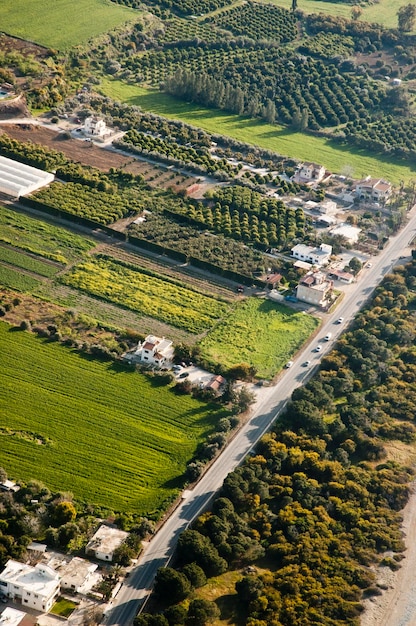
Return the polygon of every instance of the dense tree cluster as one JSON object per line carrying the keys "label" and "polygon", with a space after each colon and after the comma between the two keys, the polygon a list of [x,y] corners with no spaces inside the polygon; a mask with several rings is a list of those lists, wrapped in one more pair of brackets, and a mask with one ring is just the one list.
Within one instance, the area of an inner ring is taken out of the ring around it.
{"label": "dense tree cluster", "polygon": [[355,50],[359,52],[371,52],[379,49],[384,45],[393,45],[399,42],[399,34],[395,31],[387,29],[376,23],[369,23],[364,21],[352,20],[345,18],[320,13],[305,15],[305,23],[308,33],[313,35],[321,33],[331,33],[351,37],[355,44]]}
{"label": "dense tree cluster", "polygon": [[[213,11],[227,4],[227,0],[153,0],[149,0],[149,4],[163,7],[164,8],[169,9],[181,15],[199,15]],[[141,8],[142,4],[141,0],[112,0],[112,1],[134,8]]]}
{"label": "dense tree cluster", "polygon": [[310,55],[314,57],[318,57],[324,59],[330,59],[339,56],[344,57],[349,57],[354,50],[354,41],[351,36],[341,35],[333,33],[319,33],[316,35],[310,37],[299,46],[298,50],[304,54]]}
{"label": "dense tree cluster", "polygon": [[[387,153],[412,159],[416,159],[415,141],[416,143],[416,123],[413,118],[405,119],[396,118],[391,115],[387,115],[375,120],[370,119],[347,124],[344,130],[345,135],[349,143],[368,148],[375,152]],[[396,99],[400,97],[400,93],[393,92]]]}

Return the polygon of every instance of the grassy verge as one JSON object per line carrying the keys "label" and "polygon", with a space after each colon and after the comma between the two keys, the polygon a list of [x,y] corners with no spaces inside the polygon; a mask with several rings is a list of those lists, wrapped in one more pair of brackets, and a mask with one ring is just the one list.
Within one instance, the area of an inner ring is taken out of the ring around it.
{"label": "grassy verge", "polygon": [[188,396],[177,396],[167,387],[156,387],[154,382],[134,372],[127,372],[114,365],[85,358],[58,344],[44,342],[26,332],[12,332],[10,325],[0,322],[0,342],[2,357],[0,365],[0,404],[2,408],[0,422],[0,463],[10,475],[18,476],[25,481],[37,478],[53,490],[72,491],[79,500],[111,508],[116,511],[131,510],[144,515],[158,511],[173,497],[181,483],[180,477],[199,442],[205,439],[223,413],[223,409],[202,403]]}
{"label": "grassy verge", "polygon": [[303,160],[321,163],[332,172],[341,173],[344,167],[353,168],[353,177],[360,178],[368,175],[385,178],[396,184],[402,180],[407,181],[416,175],[415,167],[406,162],[383,156],[374,156],[369,152],[359,148],[343,146],[329,139],[295,132],[288,128],[215,110],[206,109],[200,106],[180,101],[164,93],[127,84],[120,81],[103,78],[101,84],[102,93],[113,98],[169,118],[178,119],[203,129],[211,133],[219,133],[247,143],[269,149],[283,155]]}
{"label": "grassy verge", "polygon": [[32,41],[44,46],[61,50],[81,44],[98,35],[129,21],[134,21],[138,16],[138,12],[116,4],[108,0],[57,0],[50,2],[39,0],[3,0],[0,4],[0,20],[2,31],[8,34]]}
{"label": "grassy verge", "polygon": [[246,362],[256,367],[259,377],[272,378],[293,355],[318,325],[318,320],[305,314],[296,312],[286,306],[273,303],[269,300],[254,298],[248,298],[225,320],[216,326],[200,343],[201,350],[203,357],[212,362],[219,362],[227,368],[241,362]]}

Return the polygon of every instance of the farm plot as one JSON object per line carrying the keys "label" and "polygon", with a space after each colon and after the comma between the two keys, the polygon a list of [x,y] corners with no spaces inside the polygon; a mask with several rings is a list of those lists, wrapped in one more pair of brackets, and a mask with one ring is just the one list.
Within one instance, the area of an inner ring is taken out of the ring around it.
{"label": "farm plot", "polygon": [[52,277],[63,267],[54,264],[45,262],[23,253],[8,247],[0,245],[0,261],[16,267],[26,270],[44,277]]}
{"label": "farm plot", "polygon": [[319,323],[317,319],[305,314],[296,312],[285,306],[276,304],[268,300],[253,298],[249,298],[234,309],[233,313],[214,328],[200,343],[201,352],[203,357],[212,363],[220,363],[227,368],[245,361],[256,368],[258,376],[264,378],[272,378],[303,344]]}
{"label": "farm plot", "polygon": [[31,276],[23,274],[19,270],[3,265],[0,261],[0,286],[23,292],[29,292],[31,293],[36,292],[37,288],[40,286],[41,282]]}
{"label": "farm plot", "polygon": [[225,303],[182,286],[180,283],[136,266],[123,263],[103,256],[99,256],[76,266],[66,275],[62,276],[62,281],[66,284],[109,301],[195,334],[200,333],[208,329],[219,319],[229,313],[230,306]]}
{"label": "farm plot", "polygon": [[77,260],[96,244],[86,238],[71,232],[61,227],[55,226],[39,219],[33,218],[0,205],[0,241],[7,243],[26,251],[51,260],[64,264]]}
{"label": "farm plot", "polygon": [[25,0],[3,0],[0,4],[0,22],[2,26],[2,30],[8,34],[32,41],[44,46],[61,50],[86,42],[94,37],[120,25],[137,19],[138,12],[128,8],[120,6],[107,0],[78,0],[74,2],[70,0],[53,0],[53,2],[44,2],[44,0],[33,0],[29,3]]}
{"label": "farm plot", "polygon": [[0,464],[11,475],[26,481],[37,478],[54,491],[72,491],[78,500],[120,511],[131,511],[156,517],[177,492],[187,460],[192,456],[198,443],[208,435],[224,412],[213,406],[204,404],[188,396],[177,396],[167,387],[154,387],[151,381],[139,374],[122,370],[113,365],[85,359],[58,344],[45,343],[27,332],[10,332],[10,326],[0,322],[0,343],[2,355],[0,370]]}

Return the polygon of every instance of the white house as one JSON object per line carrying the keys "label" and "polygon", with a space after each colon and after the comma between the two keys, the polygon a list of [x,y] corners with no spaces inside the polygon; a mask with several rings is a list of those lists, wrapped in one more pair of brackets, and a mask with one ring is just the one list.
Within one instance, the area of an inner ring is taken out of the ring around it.
{"label": "white house", "polygon": [[51,183],[54,179],[54,174],[35,168],[0,155],[0,193],[16,198],[32,193],[38,189]]}
{"label": "white house", "polygon": [[80,593],[88,590],[96,583],[96,577],[93,576],[94,572],[98,569],[98,565],[85,560],[79,557],[74,557],[68,562],[66,562],[58,569],[61,576],[61,588],[75,593]]}
{"label": "white house", "polygon": [[172,341],[152,335],[148,335],[143,342],[139,342],[138,346],[135,352],[132,356],[134,360],[137,360],[143,363],[147,363],[161,367],[173,358],[174,352]]}
{"label": "white house", "polygon": [[0,588],[1,592],[13,601],[17,601],[23,605],[42,612],[49,611],[60,591],[60,575],[50,567],[44,564],[39,563],[34,567],[13,560],[9,560],[0,576]]}
{"label": "white house", "polygon": [[321,182],[325,178],[326,171],[324,166],[308,162],[301,163],[294,175],[293,180],[300,183],[311,183],[309,182],[317,183]]}
{"label": "white house", "polygon": [[356,184],[355,191],[356,196],[361,200],[370,200],[378,202],[385,202],[390,196],[392,192],[392,187],[391,183],[385,180],[376,178],[372,178],[369,176],[362,180]]}
{"label": "white house", "polygon": [[87,555],[92,555],[98,559],[110,562],[113,560],[114,553],[119,546],[125,541],[128,536],[127,532],[118,529],[107,525],[101,525],[86,546],[85,551]]}
{"label": "white house", "polygon": [[330,230],[330,234],[333,236],[339,236],[343,237],[352,245],[358,242],[359,236],[362,229],[353,226],[349,224],[343,223]]}
{"label": "white house", "polygon": [[20,486],[19,486],[14,482],[7,479],[2,482],[0,482],[0,489],[1,491],[12,492],[16,492],[20,490]]}
{"label": "white house", "polygon": [[327,279],[325,275],[322,272],[312,271],[306,274],[300,281],[296,290],[296,295],[299,300],[323,308],[328,304],[330,294],[333,288],[333,282]]}
{"label": "white house", "polygon": [[108,131],[105,121],[101,118],[94,116],[90,116],[85,119],[84,126],[84,132],[89,135],[97,137],[103,137]]}
{"label": "white house", "polygon": [[291,249],[293,257],[302,261],[310,263],[314,265],[320,266],[325,265],[329,263],[332,252],[332,246],[326,244],[322,244],[318,247],[314,247],[308,246],[304,244],[298,244]]}

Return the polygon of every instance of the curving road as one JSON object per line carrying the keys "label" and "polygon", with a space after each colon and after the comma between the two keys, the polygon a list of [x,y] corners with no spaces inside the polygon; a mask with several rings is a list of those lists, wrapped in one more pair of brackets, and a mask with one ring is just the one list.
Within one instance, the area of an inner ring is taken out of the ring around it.
{"label": "curving road", "polygon": [[[277,384],[272,387],[259,389],[250,420],[245,424],[191,492],[190,491],[145,548],[137,566],[123,584],[104,617],[107,626],[128,626],[135,616],[149,594],[158,568],[167,564],[172,555],[179,535],[196,516],[207,506],[228,473],[241,463],[247,454],[259,439],[271,426],[289,399],[295,388],[303,384],[310,377],[324,355],[330,351],[337,338],[370,296],[377,285],[406,252],[416,233],[416,204],[409,213],[407,223],[400,233],[391,239],[386,247],[376,258],[372,259],[372,267],[362,270],[359,282],[346,287],[344,299],[333,314],[325,315],[318,337],[309,345],[299,352],[292,367],[284,372]],[[323,341],[324,336],[329,332],[333,334],[330,341]],[[318,343],[323,347],[320,353],[313,351]],[[340,325],[335,322],[341,316],[345,321]],[[302,365],[307,359],[311,362],[309,368]]]}

